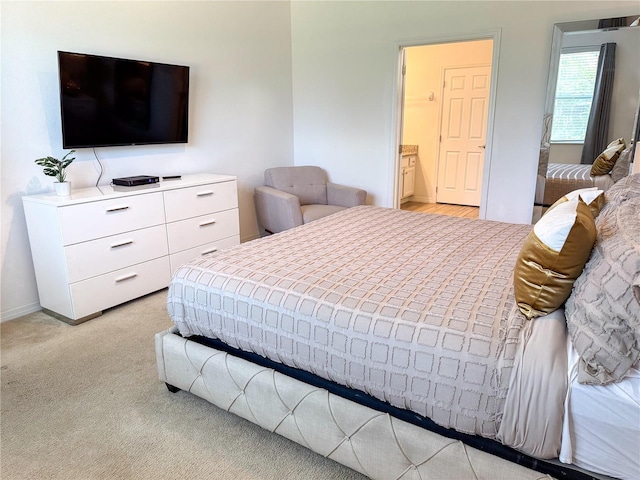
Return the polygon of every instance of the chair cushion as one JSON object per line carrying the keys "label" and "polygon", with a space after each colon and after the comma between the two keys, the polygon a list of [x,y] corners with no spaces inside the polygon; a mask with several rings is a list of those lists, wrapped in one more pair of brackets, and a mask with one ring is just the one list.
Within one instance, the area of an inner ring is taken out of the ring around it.
{"label": "chair cushion", "polygon": [[265,170],[265,185],[295,195],[299,198],[301,205],[318,204],[327,205],[327,192],[326,188],[327,178],[326,173],[321,168],[313,166],[295,166],[293,167],[278,167]]}
{"label": "chair cushion", "polygon": [[312,221],[338,212],[347,208],[347,207],[338,206],[334,205],[323,205],[314,204],[308,205],[301,206],[302,213],[303,217],[303,223],[306,224]]}

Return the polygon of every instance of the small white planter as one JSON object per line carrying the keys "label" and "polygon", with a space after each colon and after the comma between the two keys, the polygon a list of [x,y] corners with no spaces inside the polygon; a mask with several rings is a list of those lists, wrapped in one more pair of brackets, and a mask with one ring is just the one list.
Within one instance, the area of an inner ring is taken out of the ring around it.
{"label": "small white planter", "polygon": [[54,182],[55,190],[57,195],[60,196],[69,196],[71,193],[71,183],[69,182]]}

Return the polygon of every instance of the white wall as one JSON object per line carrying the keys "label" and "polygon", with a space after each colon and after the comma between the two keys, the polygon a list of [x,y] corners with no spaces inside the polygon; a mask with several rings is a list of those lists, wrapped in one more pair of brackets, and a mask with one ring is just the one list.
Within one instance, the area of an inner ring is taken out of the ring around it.
{"label": "white wall", "polygon": [[474,2],[292,2],[292,43],[294,126],[294,155],[296,164],[308,163],[325,167],[335,181],[351,184],[367,189],[373,203],[384,206],[393,206],[395,153],[398,47],[490,33],[500,29],[501,36],[493,145],[488,182],[489,188],[486,204],[482,206],[488,219],[529,224],[531,220],[553,23],[625,15],[637,12],[637,2],[546,2]]}
{"label": "white wall", "polygon": [[[39,309],[38,298],[22,206],[21,196],[50,190],[53,179],[45,176],[33,160],[46,155],[62,156],[57,78],[57,49],[187,65],[191,67],[190,116],[189,144],[169,146],[97,148],[96,152],[106,168],[100,184],[108,183],[114,177],[142,174],[154,175],[208,172],[238,175],[242,240],[254,238],[259,235],[253,205],[253,187],[262,183],[264,168],[293,163],[290,27],[290,6],[288,2],[3,2],[1,6],[1,88],[2,114],[1,133],[2,319],[6,320]],[[75,188],[94,185],[98,178],[97,164],[90,149],[80,149],[67,177]]]}

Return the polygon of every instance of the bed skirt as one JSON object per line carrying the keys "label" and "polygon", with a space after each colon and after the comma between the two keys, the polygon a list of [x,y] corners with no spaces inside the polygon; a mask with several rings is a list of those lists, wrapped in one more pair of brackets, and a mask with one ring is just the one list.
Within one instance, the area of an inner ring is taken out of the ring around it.
{"label": "bed skirt", "polygon": [[313,451],[375,479],[411,479],[416,478],[538,479],[551,477],[464,444],[460,441],[443,436],[329,392],[268,368],[180,336],[175,328],[159,333],[155,336],[158,376],[166,384],[191,393],[206,400],[216,406],[250,421],[269,431],[279,434]]}

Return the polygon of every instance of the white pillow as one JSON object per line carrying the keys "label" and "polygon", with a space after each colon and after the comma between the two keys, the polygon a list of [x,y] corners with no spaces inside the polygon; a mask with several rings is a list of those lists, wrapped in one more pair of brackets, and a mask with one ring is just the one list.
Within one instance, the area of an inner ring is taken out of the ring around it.
{"label": "white pillow", "polygon": [[554,209],[547,211],[540,221],[538,221],[534,227],[534,231],[538,238],[548,247],[558,252],[562,249],[575,222],[577,217],[577,209],[574,202],[567,201],[557,206]]}
{"label": "white pillow", "polygon": [[580,196],[584,202],[588,205],[602,193],[604,192],[596,187],[589,187],[586,188],[575,190],[571,192],[566,195],[568,201],[577,200]]}
{"label": "white pillow", "polygon": [[595,187],[586,187],[588,188],[578,189],[568,193],[556,201],[547,211],[547,213],[562,203],[572,201],[576,201],[580,198],[590,209],[594,219],[597,217],[604,205],[605,199],[604,191]]}

